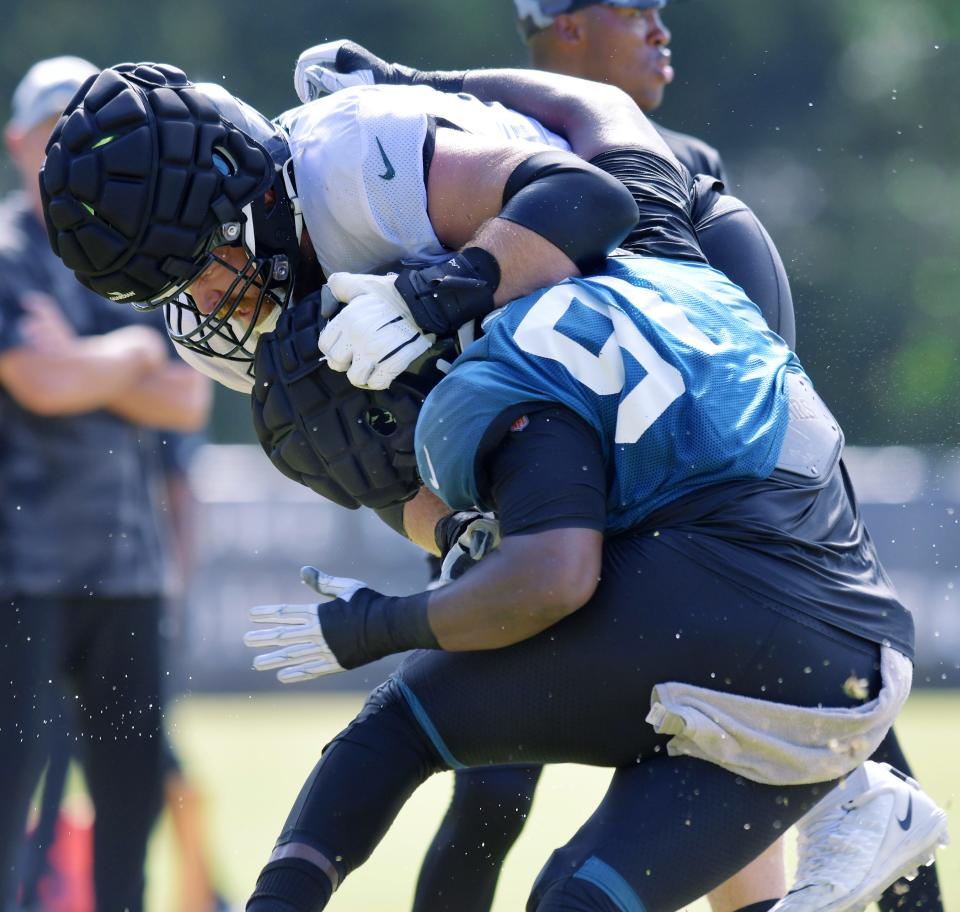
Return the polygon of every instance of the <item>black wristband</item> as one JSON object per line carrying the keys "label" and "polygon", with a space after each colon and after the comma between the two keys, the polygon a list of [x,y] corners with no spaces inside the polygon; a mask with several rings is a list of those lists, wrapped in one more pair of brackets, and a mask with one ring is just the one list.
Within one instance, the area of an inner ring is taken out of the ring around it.
{"label": "black wristband", "polygon": [[462,93],[467,71],[425,71],[413,70],[411,76],[411,85],[427,85],[439,91],[450,93]]}
{"label": "black wristband", "polygon": [[352,596],[349,602],[337,599],[318,605],[318,615],[323,635],[340,665],[346,669],[357,667],[388,655],[413,649],[438,649],[439,645],[428,621],[428,591],[404,597],[387,596],[368,589],[361,589]]}
{"label": "black wristband", "polygon": [[494,294],[500,282],[500,268],[494,256],[481,248],[471,246],[440,264],[419,268],[404,268],[398,273],[395,286],[407,305],[416,324],[426,333],[434,333],[440,337],[453,335],[461,326],[475,319],[484,317],[494,309]]}

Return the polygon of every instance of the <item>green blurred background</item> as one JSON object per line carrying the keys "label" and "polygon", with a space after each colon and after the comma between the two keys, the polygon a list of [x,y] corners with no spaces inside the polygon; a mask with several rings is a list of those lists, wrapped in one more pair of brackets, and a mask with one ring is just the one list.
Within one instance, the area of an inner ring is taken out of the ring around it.
{"label": "green blurred background", "polygon": [[[960,338],[954,317],[960,274],[960,52],[960,4],[955,0],[811,0],[781,4],[761,0],[677,0],[666,9],[678,75],[658,116],[667,126],[698,134],[721,149],[733,180],[731,190],[754,206],[780,247],[795,288],[800,356],[855,444],[911,443],[954,448],[960,441]],[[7,0],[0,40],[0,119],[7,121],[11,91],[26,68],[39,57],[75,52],[103,66],[125,60],[160,60],[178,64],[196,79],[216,80],[271,115],[295,103],[291,75],[297,53],[306,46],[330,38],[350,36],[388,58],[431,67],[488,66],[525,63],[510,1],[373,0],[201,3],[173,0],[161,4]],[[231,396],[219,404],[212,438],[222,441],[251,440],[244,400]],[[0,190],[13,186],[14,174],[7,163],[0,171]]]}
{"label": "green blurred background", "polygon": [[[800,356],[856,445],[919,444],[950,455],[960,443],[960,338],[954,317],[960,277],[960,52],[960,4],[955,0],[815,0],[773,3],[768,0],[675,0],[666,11],[678,75],[657,118],[670,127],[699,135],[722,150],[735,192],[756,209],[780,247],[794,285]],[[11,91],[27,68],[38,58],[72,52],[103,66],[126,60],[161,60],[181,66],[195,79],[218,81],[270,115],[295,104],[291,73],[298,51],[322,40],[350,36],[385,57],[431,68],[524,64],[510,0],[421,0],[417,3],[380,0],[196,3],[191,0],[119,4],[112,0],[5,0],[0,43],[0,120],[7,122]],[[360,704],[359,695],[279,701],[217,697],[188,699],[173,711],[174,736],[209,797],[213,843],[228,896],[238,900],[248,891],[294,793],[321,746]],[[423,849],[447,798],[447,784],[438,781],[415,800],[365,876],[348,885],[339,907],[365,912],[405,908]],[[546,782],[531,825],[508,868],[497,909],[520,908],[533,871],[600,793],[607,774],[565,770]],[[927,786],[948,811],[956,800],[957,696],[922,694],[912,699],[904,720],[905,740]],[[220,442],[252,440],[246,398],[221,392],[211,437]],[[170,908],[170,864],[162,833],[151,862],[151,909]],[[948,903],[960,900],[960,864],[949,853],[941,859]],[[5,158],[0,166],[0,192],[14,187],[15,174]]]}
{"label": "green blurred background", "polygon": [[[218,884],[228,899],[238,903],[248,896],[299,789],[325,743],[351,719],[363,700],[360,694],[305,693],[280,697],[196,696],[179,700],[170,710],[171,731],[195,782],[206,796],[208,838]],[[505,864],[491,912],[517,912],[523,908],[534,878],[554,848],[566,842],[593,811],[610,781],[610,770],[560,764],[547,769],[539,785],[528,822]],[[344,883],[336,897],[336,912],[403,912],[410,909],[419,866],[452,794],[452,773],[433,777],[410,798],[385,838],[362,869]],[[958,788],[955,759],[960,749],[960,728],[943,723],[960,712],[960,695],[955,691],[913,693],[897,725],[927,791],[949,814],[957,806]],[[176,911],[178,873],[169,822],[165,817],[150,847],[147,912]],[[937,854],[945,908],[956,909],[960,903],[960,859],[955,848]],[[792,869],[795,856],[794,831],[786,835],[788,860]],[[709,904],[702,899],[682,912],[709,912]],[[679,858],[679,864],[696,864],[696,859]],[[74,809],[83,797],[74,791]]]}

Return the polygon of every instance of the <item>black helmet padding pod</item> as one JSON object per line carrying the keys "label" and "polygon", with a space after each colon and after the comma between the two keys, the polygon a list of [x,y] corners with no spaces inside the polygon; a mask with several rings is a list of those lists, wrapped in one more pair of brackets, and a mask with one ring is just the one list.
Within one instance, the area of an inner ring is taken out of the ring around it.
{"label": "black helmet padding pod", "polygon": [[[50,245],[83,284],[113,300],[160,303],[194,278],[213,238],[223,224],[240,222],[243,207],[266,191],[274,181],[274,164],[264,149],[223,118],[213,103],[193,86],[179,69],[159,64],[124,64],[105,70],[69,105],[48,142],[47,159],[39,177]],[[224,174],[214,166],[213,153],[216,147],[226,150],[236,167],[235,174]]]}
{"label": "black helmet padding pod", "polygon": [[[380,510],[412,498],[421,487],[414,449],[414,432],[419,411],[429,391],[443,376],[436,364],[442,348],[430,351],[418,365],[417,372],[404,372],[384,391],[355,388],[342,372],[336,372],[318,358],[316,340],[325,323],[320,311],[320,294],[306,296],[282,313],[274,331],[261,336],[254,365],[255,383],[251,401],[254,426],[261,445],[274,465],[284,474],[343,507],[355,508],[361,505]],[[453,361],[454,352],[443,349],[442,355]]]}

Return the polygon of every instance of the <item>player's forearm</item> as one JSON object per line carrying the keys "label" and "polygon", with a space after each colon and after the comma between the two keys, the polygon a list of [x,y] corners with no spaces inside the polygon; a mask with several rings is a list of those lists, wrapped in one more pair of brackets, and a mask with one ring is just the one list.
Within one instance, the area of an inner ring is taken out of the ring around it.
{"label": "player's forearm", "polygon": [[486,101],[495,101],[535,119],[548,128],[564,136],[575,153],[586,159],[612,148],[638,146],[669,155],[669,149],[647,118],[628,95],[616,87],[564,75],[531,70],[507,69],[469,70],[464,81],[464,90]]}
{"label": "player's forearm", "polygon": [[211,382],[195,371],[177,362],[172,362],[140,378],[134,383],[124,388],[107,406],[110,411],[133,423],[145,426],[181,432],[191,432],[201,430],[205,426],[209,416],[212,399]]}
{"label": "player's forearm", "polygon": [[[544,150],[530,155],[529,148],[479,142],[457,131],[443,130],[439,131],[428,184],[429,216],[439,239],[448,247],[463,248],[464,258],[478,248],[493,265],[485,265],[483,256],[470,265],[452,261],[421,271],[430,281],[409,281],[402,272],[396,285],[419,327],[442,336],[499,305],[567,278],[596,269],[635,225],[639,213],[630,191],[618,180],[567,152]],[[463,300],[458,283],[473,268],[484,292]]]}
{"label": "player's forearm", "polygon": [[[341,668],[354,668],[394,653],[423,648],[462,651],[502,648],[534,636],[582,607],[591,597],[598,582],[602,545],[601,533],[585,529],[560,529],[506,540],[458,581],[438,589],[395,598],[361,587],[347,600],[339,597],[316,606],[324,647],[329,649]],[[321,594],[339,595],[336,589],[320,589]],[[278,645],[272,637],[269,645]]]}
{"label": "player's forearm", "polygon": [[460,579],[431,593],[428,604],[429,625],[441,649],[455,651],[499,648],[517,643],[541,632],[583,606],[593,594],[598,581],[602,546],[601,533],[586,529],[559,529],[531,535],[506,537],[500,545]]}
{"label": "player's forearm", "polygon": [[539,289],[556,284],[572,276],[580,276],[580,271],[570,258],[552,243],[524,226],[498,218],[486,223],[470,244],[484,249],[494,256],[499,266],[501,278],[493,297],[494,306],[498,307]]}
{"label": "player's forearm", "polygon": [[110,344],[107,337],[92,337],[79,340],[66,351],[47,353],[23,350],[10,354],[5,360],[4,376],[0,380],[22,407],[37,414],[51,417],[79,414],[104,408],[128,385],[136,382],[146,369],[134,352],[124,350]]}

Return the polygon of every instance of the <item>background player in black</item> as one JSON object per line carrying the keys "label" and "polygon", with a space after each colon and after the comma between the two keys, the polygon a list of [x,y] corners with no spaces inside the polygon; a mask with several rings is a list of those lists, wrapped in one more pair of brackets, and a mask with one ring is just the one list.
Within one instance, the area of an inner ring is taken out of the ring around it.
{"label": "background player in black", "polygon": [[[591,0],[514,0],[518,17],[518,28],[528,47],[532,66],[537,69],[565,74],[617,86],[631,96],[639,108],[648,115],[660,107],[666,88],[675,78],[670,44],[671,34],[658,12],[666,5],[666,0],[617,0],[611,3],[600,3]],[[669,129],[651,120],[676,156],[693,174],[706,173],[726,182],[724,166],[719,151],[699,138]]]}

